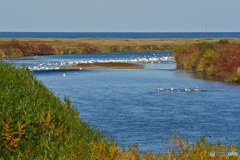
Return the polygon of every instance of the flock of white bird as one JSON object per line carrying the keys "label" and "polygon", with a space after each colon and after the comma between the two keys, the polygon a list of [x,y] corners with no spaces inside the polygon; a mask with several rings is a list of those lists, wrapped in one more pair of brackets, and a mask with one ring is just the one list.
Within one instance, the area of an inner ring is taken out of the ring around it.
{"label": "flock of white bird", "polygon": [[73,65],[79,64],[94,63],[139,63],[137,62],[144,63],[162,63],[171,60],[173,60],[173,57],[165,56],[167,57],[159,57],[155,56],[155,57],[146,58],[146,56],[145,55],[142,59],[141,57],[136,58],[124,59],[126,58],[121,59],[117,59],[97,60],[92,59],[90,60],[82,60],[76,61],[78,60],[72,61],[74,60],[64,61],[63,60],[60,62],[50,63],[45,61],[45,62],[39,64],[35,64],[35,65],[31,67],[29,65],[28,69],[31,71],[49,70],[58,70],[62,67],[60,66]]}
{"label": "flock of white bird", "polygon": [[[199,90],[200,92],[199,87],[194,87],[196,88],[192,90],[187,88],[183,89],[184,90],[174,89],[172,86],[170,89],[166,89],[167,92],[171,92],[175,91],[178,92],[191,92],[189,91],[199,92]],[[163,88],[158,88],[157,90],[158,92],[165,91]]]}

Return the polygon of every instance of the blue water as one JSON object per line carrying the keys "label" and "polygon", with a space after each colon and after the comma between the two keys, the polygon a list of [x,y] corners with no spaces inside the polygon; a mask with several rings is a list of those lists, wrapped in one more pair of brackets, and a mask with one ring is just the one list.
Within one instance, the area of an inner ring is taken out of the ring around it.
{"label": "blue water", "polygon": [[148,38],[207,38],[240,38],[240,32],[208,32],[207,34],[204,32],[0,32],[0,38],[127,38],[131,39]]}
{"label": "blue water", "polygon": [[[65,55],[58,55],[38,57],[34,60],[23,60],[5,61],[20,66],[21,63],[25,63],[32,67],[41,64],[48,66],[61,62],[101,60],[122,60],[141,59],[145,57],[154,61],[139,61],[141,63],[145,65],[145,69],[91,69],[73,70],[69,71],[65,70],[53,70],[35,71],[34,74],[40,80],[57,95],[62,99],[66,94],[71,99],[72,103],[78,110],[83,120],[88,121],[91,126],[95,127],[99,127],[115,138],[119,145],[127,145],[131,143],[138,143],[142,154],[146,149],[158,152],[164,152],[162,146],[169,147],[170,136],[177,132],[184,137],[188,137],[190,141],[201,136],[206,136],[207,141],[214,142],[214,139],[219,140],[228,144],[233,142],[239,144],[240,122],[240,87],[235,85],[218,81],[212,81],[197,79],[193,73],[175,69],[176,65],[172,58],[165,61],[157,60],[152,59],[158,59],[169,56],[170,52],[128,52],[126,53],[79,54]],[[167,92],[166,90],[160,93],[156,90],[160,87],[166,89],[173,87],[182,91],[180,92]],[[197,86],[200,88],[201,92],[184,92],[183,89],[186,88],[193,90]],[[160,61],[164,63],[155,63]],[[64,78],[63,73],[67,75]]]}

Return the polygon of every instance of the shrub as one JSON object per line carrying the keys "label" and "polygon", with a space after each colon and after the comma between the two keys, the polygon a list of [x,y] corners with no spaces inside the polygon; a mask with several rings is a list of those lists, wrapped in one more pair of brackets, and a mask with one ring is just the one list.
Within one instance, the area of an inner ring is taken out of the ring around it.
{"label": "shrub", "polygon": [[213,43],[203,42],[202,43],[198,43],[193,46],[197,47],[201,54],[203,54],[208,50],[214,50],[215,52],[216,48],[215,45]]}
{"label": "shrub", "polygon": [[218,58],[218,54],[213,50],[209,49],[210,50],[207,50],[205,54],[204,54],[200,60],[198,65],[197,68],[198,71],[202,71],[205,72],[208,67],[210,67],[213,61],[214,60]]}
{"label": "shrub", "polygon": [[196,70],[199,63],[199,59],[200,59],[202,55],[198,52],[200,51],[196,51],[192,53],[189,60],[189,64],[187,65],[191,66],[188,68],[195,71]]}
{"label": "shrub", "polygon": [[[0,45],[0,49],[1,49],[5,52],[9,52],[6,55],[10,57],[20,54],[19,50],[20,51],[22,52],[22,56],[28,56],[40,54],[53,54],[55,53],[55,49],[51,46],[46,44],[40,43],[21,42],[14,40],[13,39],[11,43],[1,43]],[[14,52],[15,51],[17,52]]]}
{"label": "shrub", "polygon": [[219,44],[229,44],[230,43],[229,40],[225,39],[221,39],[216,43]]}
{"label": "shrub", "polygon": [[193,46],[188,48],[186,47],[178,47],[174,49],[175,59],[177,63],[177,68],[191,69],[192,68],[191,63],[191,57],[193,53],[198,51],[199,50],[195,47]]}
{"label": "shrub", "polygon": [[5,49],[5,51],[4,52],[7,57],[18,57],[23,56],[23,54],[20,49],[16,48],[8,48],[10,49]]}
{"label": "shrub", "polygon": [[223,45],[221,43],[218,47],[219,58],[217,59],[213,62],[217,69],[217,75],[222,77],[226,77],[230,75],[235,75],[239,66],[240,66],[240,50],[238,46],[238,45],[231,44],[227,44]]}

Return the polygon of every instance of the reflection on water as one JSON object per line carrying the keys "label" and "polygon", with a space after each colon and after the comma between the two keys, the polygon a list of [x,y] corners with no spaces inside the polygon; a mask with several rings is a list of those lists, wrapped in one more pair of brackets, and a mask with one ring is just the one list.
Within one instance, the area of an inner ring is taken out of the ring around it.
{"label": "reflection on water", "polygon": [[[233,85],[218,81],[201,80],[202,75],[175,69],[175,62],[171,60],[163,63],[154,63],[140,62],[145,64],[145,69],[137,70],[139,69],[88,69],[72,71],[46,71],[34,72],[35,76],[58,95],[62,100],[64,95],[68,95],[72,102],[72,104],[78,108],[80,115],[85,121],[90,121],[90,126],[99,127],[115,138],[119,145],[128,145],[130,142],[139,144],[140,150],[142,153],[147,149],[157,152],[163,151],[162,146],[169,147],[169,137],[176,132],[185,137],[187,137],[191,140],[195,137],[206,136],[207,141],[219,140],[228,144],[233,142],[239,145],[240,121],[239,113],[240,96],[240,90],[239,86]],[[119,60],[135,58],[134,59],[146,57],[151,58],[157,57],[158,58],[167,56],[170,52],[131,52],[119,54],[115,53],[111,54],[95,54],[43,56],[41,61],[12,61],[18,66],[23,62],[32,66],[36,66],[44,61],[51,63],[58,63],[62,61],[99,60],[114,59]],[[157,88],[171,89],[171,87],[182,90],[186,88],[194,89],[197,85],[202,92],[165,92],[158,92]]]}

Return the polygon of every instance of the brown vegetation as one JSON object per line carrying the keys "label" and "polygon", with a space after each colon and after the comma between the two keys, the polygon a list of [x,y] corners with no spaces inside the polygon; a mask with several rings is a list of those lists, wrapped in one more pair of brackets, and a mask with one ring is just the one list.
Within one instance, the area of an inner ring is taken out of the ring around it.
{"label": "brown vegetation", "polygon": [[43,54],[41,55],[49,54],[53,54],[55,53],[55,49],[51,46],[43,43],[39,43],[25,42],[18,42],[18,41],[13,39],[11,42],[0,43],[0,48],[2,53],[3,51],[3,55],[7,57],[11,57],[28,56],[36,55]]}
{"label": "brown vegetation", "polygon": [[144,67],[145,66],[140,64],[124,63],[89,63],[87,64],[80,64],[69,66],[63,66],[62,68],[68,69],[72,68],[71,69],[75,68],[79,69],[77,68],[95,69],[143,69]]}

